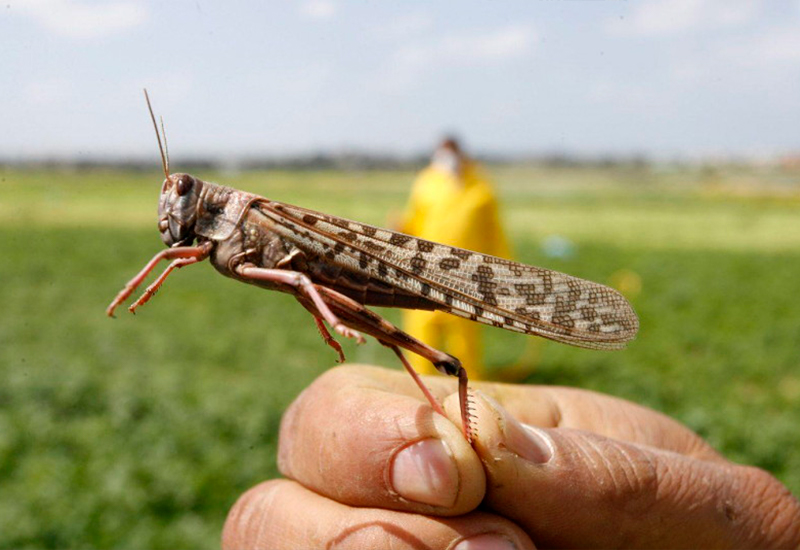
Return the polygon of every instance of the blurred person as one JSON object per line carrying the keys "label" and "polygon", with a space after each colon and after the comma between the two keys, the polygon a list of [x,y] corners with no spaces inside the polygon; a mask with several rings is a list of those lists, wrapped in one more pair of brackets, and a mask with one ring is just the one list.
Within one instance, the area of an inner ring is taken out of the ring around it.
{"label": "blurred person", "polygon": [[441,377],[426,377],[426,385],[442,401],[449,419],[435,413],[407,374],[377,367],[349,365],[327,371],[300,395],[283,416],[279,437],[278,466],[285,478],[263,482],[243,494],[230,511],[223,532],[223,549],[340,548],[468,549],[599,548],[800,548],[800,503],[777,479],[761,469],[731,463],[694,432],[667,416],[619,398],[573,388],[485,383],[474,384],[475,438],[472,447],[461,434],[455,381]]}
{"label": "blurred person", "polygon": [[[436,148],[429,166],[420,173],[414,182],[406,211],[398,230],[404,233],[443,244],[510,259],[509,245],[499,219],[497,200],[488,179],[479,166],[464,153],[458,141],[452,137],[446,137]],[[442,312],[404,310],[403,315],[403,327],[405,331],[425,342],[459,358],[472,380],[485,379],[486,375],[483,359],[482,327],[477,323]],[[412,354],[409,358],[413,367],[421,372],[432,373],[434,368],[423,358]]]}

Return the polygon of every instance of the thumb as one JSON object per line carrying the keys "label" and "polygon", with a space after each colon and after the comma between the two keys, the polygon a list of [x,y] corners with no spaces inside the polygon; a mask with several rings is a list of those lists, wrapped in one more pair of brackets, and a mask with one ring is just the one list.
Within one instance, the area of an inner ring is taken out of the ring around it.
{"label": "thumb", "polygon": [[[748,545],[763,546],[766,541],[749,538],[755,533],[763,533],[772,519],[769,510],[759,515],[764,489],[779,491],[782,486],[764,472],[727,463],[702,461],[652,447],[619,441],[588,432],[563,428],[541,429],[519,423],[490,397],[476,391],[474,399],[475,449],[484,464],[487,475],[486,503],[490,509],[514,521],[528,532],[537,547],[726,547]],[[448,402],[448,415],[455,413],[454,402]]]}

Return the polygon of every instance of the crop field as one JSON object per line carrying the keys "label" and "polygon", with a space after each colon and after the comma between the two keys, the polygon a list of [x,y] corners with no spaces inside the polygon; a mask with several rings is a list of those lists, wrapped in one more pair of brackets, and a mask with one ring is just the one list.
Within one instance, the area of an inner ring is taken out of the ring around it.
{"label": "crop field", "polygon": [[[335,363],[335,353],[322,342],[308,313],[287,296],[268,292],[221,277],[206,262],[173,274],[158,295],[133,317],[122,307],[116,320],[107,319],[103,310],[125,282],[161,247],[154,215],[162,176],[154,172],[0,170],[0,526],[1,548],[217,548],[225,515],[239,494],[262,480],[279,475],[275,463],[277,433],[282,411],[305,386]],[[655,408],[687,424],[732,460],[768,469],[800,496],[800,173],[765,168],[687,169],[553,167],[492,167],[517,260],[617,286],[629,295],[642,323],[638,339],[622,352],[588,351],[487,328],[489,366],[499,375],[508,364],[531,369],[526,383],[570,385],[613,394]],[[379,225],[402,210],[413,172],[293,172],[195,173],[195,175],[280,200]],[[343,345],[350,361],[400,368],[392,354],[372,340],[366,346]]]}

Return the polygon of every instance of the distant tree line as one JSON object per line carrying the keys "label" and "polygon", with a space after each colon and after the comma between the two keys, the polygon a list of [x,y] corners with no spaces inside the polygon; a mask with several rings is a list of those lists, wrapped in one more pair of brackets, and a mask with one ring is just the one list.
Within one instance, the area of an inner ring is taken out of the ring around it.
{"label": "distant tree line", "polygon": [[[426,165],[430,155],[423,153],[400,155],[351,152],[343,153],[320,153],[314,153],[271,157],[267,156],[221,157],[214,158],[182,157],[172,163],[182,171],[226,170],[231,171],[267,170],[416,170]],[[609,155],[578,155],[566,153],[531,154],[501,154],[485,153],[474,155],[478,160],[488,165],[535,165],[553,168],[564,168],[609,169],[613,168],[644,169],[655,164],[706,166],[722,166],[764,164],[763,160],[735,158],[655,160],[643,154],[621,156]],[[14,168],[87,170],[94,169],[117,169],[133,171],[155,171],[160,166],[155,157],[123,158],[56,157],[36,159],[0,159],[0,166]],[[800,166],[799,156],[787,156],[773,159],[766,163],[792,168]]]}

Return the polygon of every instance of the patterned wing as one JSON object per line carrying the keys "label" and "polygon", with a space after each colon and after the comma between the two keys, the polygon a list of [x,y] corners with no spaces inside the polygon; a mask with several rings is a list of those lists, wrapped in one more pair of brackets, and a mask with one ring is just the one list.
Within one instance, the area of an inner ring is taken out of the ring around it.
{"label": "patterned wing", "polygon": [[286,204],[263,200],[254,205],[277,224],[276,230],[303,250],[396,287],[419,294],[440,305],[441,310],[486,324],[535,335],[581,347],[600,349],[619,349],[638,332],[638,318],[627,300],[616,291],[603,285],[556,272],[420,239],[392,231]]}

